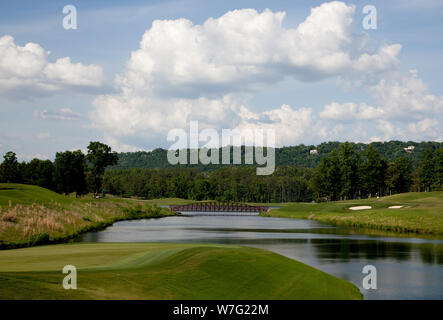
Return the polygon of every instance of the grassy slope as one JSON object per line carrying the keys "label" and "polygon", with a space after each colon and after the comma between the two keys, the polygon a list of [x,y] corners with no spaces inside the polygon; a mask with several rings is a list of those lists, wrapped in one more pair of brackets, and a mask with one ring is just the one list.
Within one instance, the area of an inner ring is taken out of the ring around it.
{"label": "grassy slope", "polygon": [[[0,251],[0,299],[361,299],[362,297],[357,287],[350,283],[288,258],[260,249],[235,246],[186,244],[65,244],[13,250]],[[62,286],[63,275],[61,270],[67,263],[77,267],[78,290],[64,290]]]}
{"label": "grassy slope", "polygon": [[147,203],[159,205],[180,205],[193,203],[198,201],[178,198],[162,198],[160,199],[144,200],[142,200],[147,202]]}
{"label": "grassy slope", "polygon": [[35,186],[18,184],[14,184],[0,183],[0,207],[9,206],[9,202],[11,201],[11,205],[20,204],[30,204],[35,203],[44,204],[52,201],[61,203],[66,204],[70,204],[76,200],[73,198],[64,196],[56,193],[47,189]]}
{"label": "grassy slope", "polygon": [[18,247],[60,241],[74,237],[82,232],[102,228],[118,220],[139,218],[160,217],[172,214],[168,209],[156,208],[146,204],[139,208],[139,202],[116,198],[104,199],[94,199],[90,197],[78,199],[61,195],[46,189],[35,186],[16,184],[0,184],[0,248]]}
{"label": "grassy slope", "polygon": [[[401,194],[385,197],[378,199],[374,198],[370,199],[346,201],[341,201],[325,203],[294,203],[288,204],[277,210],[273,210],[265,214],[266,216],[307,219],[313,219],[318,221],[332,224],[399,232],[411,232],[425,234],[443,234],[443,192],[430,192],[428,193],[409,193]],[[371,210],[351,211],[348,207],[366,205],[372,206]],[[399,209],[388,209],[388,206],[401,205],[405,207]]]}

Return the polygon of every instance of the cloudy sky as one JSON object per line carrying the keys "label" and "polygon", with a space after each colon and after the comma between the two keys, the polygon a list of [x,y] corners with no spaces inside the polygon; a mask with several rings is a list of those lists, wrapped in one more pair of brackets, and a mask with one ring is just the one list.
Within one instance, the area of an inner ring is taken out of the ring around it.
{"label": "cloudy sky", "polygon": [[[108,143],[117,151],[148,150],[171,145],[165,138],[171,128],[187,128],[191,120],[198,120],[201,128],[228,129],[275,129],[277,145],[314,144],[330,140],[363,142],[393,140],[443,140],[443,1],[411,0],[334,2],[312,1],[202,1],[106,1],[1,1],[0,11],[0,155],[13,149],[23,161],[35,157],[52,159],[56,151],[84,149],[92,139]],[[64,30],[62,7],[72,3],[77,9],[77,30]],[[361,23],[366,15],[362,11],[366,4],[373,4],[377,10],[377,28],[366,30]]]}

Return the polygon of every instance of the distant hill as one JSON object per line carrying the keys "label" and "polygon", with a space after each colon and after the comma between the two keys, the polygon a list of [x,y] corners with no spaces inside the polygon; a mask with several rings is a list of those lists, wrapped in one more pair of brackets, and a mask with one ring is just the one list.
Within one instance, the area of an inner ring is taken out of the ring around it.
{"label": "distant hill", "polygon": [[[292,166],[314,168],[318,165],[320,159],[343,143],[337,142],[327,142],[316,145],[302,145],[276,148],[275,152],[276,158],[276,166]],[[110,169],[152,168],[186,167],[187,168],[198,168],[202,171],[206,171],[215,170],[223,165],[204,165],[200,164],[196,165],[182,165],[172,166],[167,160],[167,150],[159,148],[149,152],[144,151],[123,153],[118,154],[119,160],[117,165],[107,168]],[[400,157],[404,157],[408,158],[414,167],[418,166],[423,156],[424,151],[429,148],[432,149],[443,147],[443,142],[414,142],[391,141],[387,142],[375,142],[371,143],[379,152],[381,156],[390,161]],[[363,152],[370,144],[361,143],[351,143],[355,151]],[[403,149],[412,146],[413,150],[406,151]],[[310,150],[317,150],[317,154],[311,154]],[[219,151],[221,156],[221,148]],[[241,153],[244,154],[244,149]]]}

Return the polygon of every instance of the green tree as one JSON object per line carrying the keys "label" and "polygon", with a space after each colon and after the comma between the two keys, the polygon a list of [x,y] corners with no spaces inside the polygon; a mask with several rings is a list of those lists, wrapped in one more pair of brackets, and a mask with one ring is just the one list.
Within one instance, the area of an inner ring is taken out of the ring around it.
{"label": "green tree", "polygon": [[79,150],[75,151],[57,152],[54,164],[54,172],[56,187],[58,191],[67,194],[69,194],[75,191],[77,196],[86,193],[85,161],[85,155]]}
{"label": "green tree", "polygon": [[435,153],[435,164],[436,170],[435,168],[436,174],[436,186],[437,190],[442,190],[443,188],[443,146],[442,148],[438,148]]}
{"label": "green tree", "polygon": [[88,149],[88,153],[86,157],[87,161],[90,166],[89,174],[91,178],[88,179],[92,189],[96,193],[100,192],[102,188],[103,178],[104,172],[106,167],[117,164],[118,160],[118,155],[114,152],[112,152],[111,147],[105,144],[98,142],[90,142]]}
{"label": "green tree", "polygon": [[318,184],[316,187],[321,198],[325,196],[329,199],[334,200],[338,200],[340,196],[342,188],[342,182],[339,153],[337,149],[335,149],[326,157],[321,159],[315,178]]}
{"label": "green tree", "polygon": [[368,148],[364,154],[365,158],[362,170],[362,178],[363,188],[366,194],[370,197],[380,193],[384,183],[383,180],[382,164],[381,159],[379,153],[371,143]]}
{"label": "green tree", "polygon": [[34,159],[27,163],[23,163],[21,172],[22,178],[23,183],[37,185],[49,189],[54,190],[55,188],[53,179],[54,167],[53,163],[49,160],[44,160]]}
{"label": "green tree", "polygon": [[37,159],[33,159],[28,163],[23,163],[22,165],[21,172],[23,183],[37,185],[37,167],[39,163],[41,160]]}
{"label": "green tree", "polygon": [[420,179],[421,183],[426,191],[431,191],[431,189],[435,182],[436,176],[436,163],[435,165],[433,153],[431,149],[426,149],[428,150],[425,150],[424,156],[421,162],[420,167]]}
{"label": "green tree", "polygon": [[10,151],[10,152],[5,153],[4,160],[0,166],[0,180],[8,183],[19,182],[20,178],[19,171],[19,164],[17,160],[16,154],[14,152]]}
{"label": "green tree", "polygon": [[201,178],[198,178],[195,182],[192,191],[191,195],[192,199],[199,201],[208,199],[209,197],[209,190],[210,186],[209,182],[205,179]]}
{"label": "green tree", "polygon": [[55,189],[54,180],[54,164],[49,160],[45,160],[39,162],[36,169],[37,173],[36,175],[37,181],[37,185],[45,188],[53,190]]}
{"label": "green tree", "polygon": [[386,177],[386,183],[388,187],[390,193],[399,193],[406,192],[410,191],[410,189],[412,182],[412,168],[410,163],[408,159],[404,157],[402,157],[395,160],[388,165]]}
{"label": "green tree", "polygon": [[341,175],[341,195],[343,199],[350,199],[356,196],[358,185],[359,159],[357,158],[352,146],[349,142],[344,142],[346,143],[340,145],[339,150],[340,163]]}

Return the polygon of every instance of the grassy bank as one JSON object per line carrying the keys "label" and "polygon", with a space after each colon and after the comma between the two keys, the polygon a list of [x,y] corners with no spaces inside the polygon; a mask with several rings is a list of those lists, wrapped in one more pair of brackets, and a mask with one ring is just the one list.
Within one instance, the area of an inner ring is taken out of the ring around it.
{"label": "grassy bank", "polygon": [[[332,276],[306,265],[280,255],[259,249],[237,246],[186,244],[140,244],[136,243],[124,244],[65,244],[4,251],[0,251],[0,299],[361,299],[362,297],[357,287],[346,281]],[[62,267],[69,264],[77,267],[77,290],[64,290],[62,286],[64,276]]]}
{"label": "grassy bank", "polygon": [[74,237],[84,232],[101,229],[119,220],[162,217],[173,214],[169,210],[146,204],[141,205],[137,202],[118,198],[102,199],[82,198],[78,199],[61,195],[46,189],[34,186],[17,184],[0,184],[0,249],[22,247],[40,244],[61,242]]}
{"label": "grassy bank", "polygon": [[[366,199],[362,200],[342,201],[322,203],[294,203],[288,204],[279,209],[271,211],[262,215],[266,216],[290,218],[310,219],[329,224],[381,230],[406,233],[430,234],[443,235],[443,192],[430,192],[428,193],[408,193],[379,198]],[[371,206],[372,208],[368,210],[351,211],[349,208],[354,206]],[[402,206],[402,208],[396,209],[390,209],[389,206]]]}

